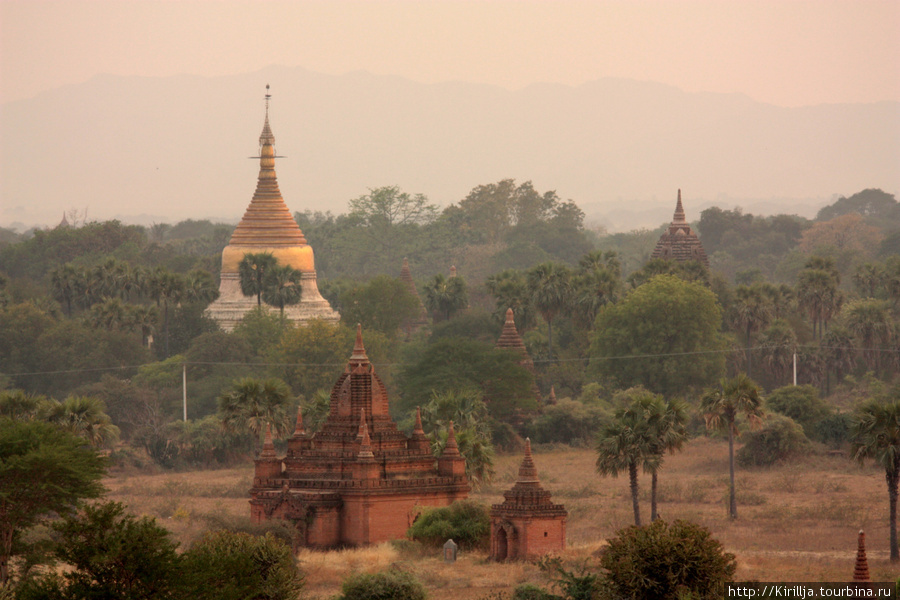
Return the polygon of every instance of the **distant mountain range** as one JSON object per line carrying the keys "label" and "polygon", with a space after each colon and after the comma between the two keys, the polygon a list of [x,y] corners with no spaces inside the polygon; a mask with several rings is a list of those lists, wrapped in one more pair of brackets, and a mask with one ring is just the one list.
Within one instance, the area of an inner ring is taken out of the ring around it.
{"label": "distant mountain range", "polygon": [[461,200],[473,187],[507,178],[532,181],[539,191],[555,189],[562,198],[575,200],[588,214],[589,222],[620,230],[670,221],[677,189],[682,188],[689,220],[699,218],[699,210],[713,204],[760,213],[792,212],[809,216],[836,197],[876,186],[894,194],[900,189],[900,102],[780,108],[734,94],[687,93],[665,84],[606,78],[576,87],[540,84],[513,91],[487,85],[463,83],[422,84],[396,77],[357,72],[335,77],[297,68],[273,66],[250,74],[211,78],[184,76],[157,78],[98,76],[86,82],[49,91],[29,100],[4,103],[0,115],[0,225],[56,224],[67,209],[88,210],[88,217],[146,223],[205,217],[235,223],[241,216],[255,188],[257,141],[263,122],[265,84],[271,84],[270,120],[281,159],[276,166],[281,190],[290,209],[345,211],[349,199],[365,194],[368,188],[394,184],[444,205]]}

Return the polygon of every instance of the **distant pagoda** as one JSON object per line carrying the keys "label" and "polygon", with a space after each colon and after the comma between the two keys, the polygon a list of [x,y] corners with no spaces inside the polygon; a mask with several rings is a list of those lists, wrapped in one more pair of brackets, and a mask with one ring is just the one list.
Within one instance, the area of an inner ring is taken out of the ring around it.
{"label": "distant pagoda", "polygon": [[692,230],[686,220],[681,197],[681,190],[679,189],[674,217],[666,232],[662,235],[650,257],[680,262],[697,261],[708,267],[709,263],[706,253],[698,237]]}
{"label": "distant pagoda", "polygon": [[285,306],[284,313],[286,319],[297,322],[319,319],[337,323],[339,316],[321,295],[317,286],[313,251],[284,201],[278,186],[274,165],[276,156],[274,147],[275,139],[268,120],[269,93],[267,84],[265,121],[259,140],[260,170],[256,190],[251,201],[222,254],[221,280],[218,299],[209,306],[206,313],[228,331],[233,330],[245,314],[258,305],[255,296],[244,296],[241,291],[238,267],[246,253],[270,253],[283,265],[288,265],[302,272],[302,294],[299,304]]}

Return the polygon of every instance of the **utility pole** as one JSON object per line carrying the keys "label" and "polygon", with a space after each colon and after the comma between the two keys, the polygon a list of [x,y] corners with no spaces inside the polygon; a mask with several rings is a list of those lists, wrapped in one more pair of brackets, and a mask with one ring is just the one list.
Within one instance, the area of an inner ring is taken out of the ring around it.
{"label": "utility pole", "polygon": [[187,419],[187,388],[186,367],[186,363],[183,363],[183,419],[186,423]]}

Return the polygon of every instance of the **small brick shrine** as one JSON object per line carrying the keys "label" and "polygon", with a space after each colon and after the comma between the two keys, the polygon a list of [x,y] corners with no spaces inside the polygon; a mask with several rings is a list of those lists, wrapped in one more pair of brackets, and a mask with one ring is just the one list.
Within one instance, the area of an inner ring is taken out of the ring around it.
{"label": "small brick shrine", "polygon": [[678,262],[697,261],[708,267],[709,261],[706,253],[697,235],[693,231],[686,219],[681,197],[681,191],[679,188],[676,207],[672,221],[667,230],[660,238],[651,254],[651,258],[673,260]]}
{"label": "small brick shrine", "polygon": [[268,430],[262,452],[256,460],[250,507],[252,522],[278,518],[292,521],[298,528],[297,545],[321,548],[372,544],[403,537],[421,507],[441,507],[468,496],[469,486],[465,471],[465,459],[460,455],[451,423],[449,440],[442,455],[436,459],[422,428],[420,415],[417,410],[415,429],[410,438],[398,430],[388,413],[388,392],[368,359],[358,325],[355,346],[347,366],[331,391],[329,415],[319,432],[309,435],[305,432],[299,410],[295,432],[289,440],[286,457],[278,459]]}
{"label": "small brick shrine", "polygon": [[565,528],[567,513],[563,505],[551,503],[551,494],[541,487],[532,455],[530,439],[526,439],[525,455],[519,469],[518,478],[513,488],[504,493],[505,502],[493,505],[490,513],[491,521],[490,559],[498,561],[522,559],[540,556],[565,549]]}

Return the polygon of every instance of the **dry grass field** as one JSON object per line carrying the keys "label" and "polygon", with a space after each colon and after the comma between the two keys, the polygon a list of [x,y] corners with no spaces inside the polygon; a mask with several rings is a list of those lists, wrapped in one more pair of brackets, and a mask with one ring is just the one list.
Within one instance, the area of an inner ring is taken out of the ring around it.
{"label": "dry grass field", "polygon": [[[888,501],[884,473],[871,465],[861,467],[842,456],[812,456],[796,463],[767,469],[738,469],[737,480],[739,519],[732,522],[726,517],[727,471],[727,443],[700,437],[690,442],[681,453],[668,457],[660,476],[660,515],[667,520],[685,518],[705,525],[738,560],[737,580],[784,581],[847,581],[852,577],[858,529],[865,528],[870,569],[874,581],[896,580],[900,572],[888,562]],[[445,565],[437,555],[406,544],[386,544],[372,548],[322,553],[303,551],[298,556],[307,575],[306,597],[325,600],[338,592],[341,580],[353,570],[376,571],[396,564],[413,572],[425,582],[433,599],[470,600],[509,590],[524,582],[544,583],[542,573],[532,564],[496,565],[480,554],[461,555],[457,564]],[[209,514],[248,515],[247,492],[251,484],[252,466],[234,469],[183,473],[115,474],[106,481],[110,498],[126,503],[133,512],[155,517],[172,530],[182,545],[187,545],[204,531]],[[543,484],[569,511],[567,560],[589,559],[616,530],[633,523],[627,478],[601,479],[594,472],[594,453],[588,449],[535,449],[535,460]],[[494,484],[473,494],[473,498],[489,504],[502,500],[502,492],[514,483],[521,456],[498,456]],[[642,476],[642,518],[649,519],[649,476]]]}

